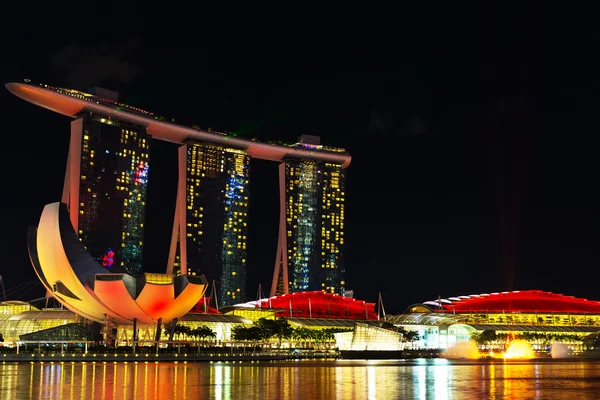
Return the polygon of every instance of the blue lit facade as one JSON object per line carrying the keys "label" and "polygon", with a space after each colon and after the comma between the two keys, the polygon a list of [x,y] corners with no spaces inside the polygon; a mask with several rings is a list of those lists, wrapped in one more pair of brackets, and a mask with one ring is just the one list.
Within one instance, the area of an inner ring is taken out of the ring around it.
{"label": "blue lit facade", "polygon": [[342,255],[344,220],[344,177],[341,165],[307,160],[288,159],[285,163],[286,226],[289,288],[289,293],[317,290],[333,293],[343,294],[345,286]]}
{"label": "blue lit facade", "polygon": [[246,153],[240,150],[205,144],[187,143],[186,175],[186,238],[188,274],[195,275],[204,274],[210,283],[215,280],[219,289],[219,305],[228,305],[246,301],[246,279],[248,199],[249,166],[250,158]]}
{"label": "blue lit facade", "polygon": [[290,292],[314,290],[315,278],[314,274],[318,259],[319,211],[319,188],[320,172],[316,162],[303,160],[301,161],[291,160],[286,163],[286,220],[288,252],[289,286]]}

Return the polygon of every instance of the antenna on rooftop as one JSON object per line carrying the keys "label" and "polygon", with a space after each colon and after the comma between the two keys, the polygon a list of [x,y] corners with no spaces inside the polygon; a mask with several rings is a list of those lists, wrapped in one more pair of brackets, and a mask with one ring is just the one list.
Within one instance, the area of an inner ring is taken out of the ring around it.
{"label": "antenna on rooftop", "polygon": [[0,283],[2,287],[2,290],[4,301],[7,301],[5,291],[3,280],[3,278],[1,274],[0,276]]}
{"label": "antenna on rooftop", "polygon": [[215,303],[215,309],[219,310],[218,309],[218,303],[216,287],[216,281],[214,278],[212,284],[211,299],[214,295]]}
{"label": "antenna on rooftop", "polygon": [[385,310],[383,305],[382,294],[383,293],[379,292],[378,297],[378,311],[377,313],[378,321],[381,317],[381,313],[383,313],[382,317],[383,316],[385,319]]}
{"label": "antenna on rooftop", "polygon": [[257,292],[257,301],[260,301],[261,299],[261,285],[259,282]]}

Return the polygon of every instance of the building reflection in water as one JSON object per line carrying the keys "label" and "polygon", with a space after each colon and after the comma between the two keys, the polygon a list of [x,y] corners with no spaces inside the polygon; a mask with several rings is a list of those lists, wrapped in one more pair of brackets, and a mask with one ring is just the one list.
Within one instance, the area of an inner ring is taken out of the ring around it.
{"label": "building reflection in water", "polygon": [[305,361],[246,363],[159,363],[149,362],[111,363],[91,363],[67,362],[19,364],[4,363],[0,367],[0,399],[10,400],[23,398],[84,400],[103,399],[161,399],[212,398],[221,400],[234,399],[311,399],[315,398],[344,399],[411,398],[418,399],[495,399],[512,398],[595,399],[600,391],[600,362],[592,361],[500,363],[489,362],[453,361],[439,359],[404,361],[343,361],[321,362]]}

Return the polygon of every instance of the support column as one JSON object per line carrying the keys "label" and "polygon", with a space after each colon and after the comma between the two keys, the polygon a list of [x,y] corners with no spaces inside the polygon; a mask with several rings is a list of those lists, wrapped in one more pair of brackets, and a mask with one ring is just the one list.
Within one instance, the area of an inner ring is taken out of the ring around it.
{"label": "support column", "polygon": [[137,340],[137,318],[134,318],[133,321],[133,329],[132,340],[132,344],[133,352],[135,353],[136,344]]}
{"label": "support column", "polygon": [[63,200],[66,192],[68,192],[68,206],[71,223],[76,233],[78,233],[79,205],[80,176],[81,174],[81,153],[83,129],[83,118],[80,118],[71,122],[71,133],[69,149],[67,172],[66,171],[65,178],[68,176],[69,181],[67,190],[63,185]]}
{"label": "support column", "polygon": [[280,217],[277,252],[273,278],[270,294],[271,297],[275,296],[280,273],[283,273],[284,291],[285,295],[289,293],[288,263],[287,240],[286,194],[286,165],[283,161],[279,166],[279,179]]}
{"label": "support column", "polygon": [[173,224],[172,236],[169,253],[166,274],[174,274],[174,263],[176,255],[180,229],[179,224],[179,212],[180,204],[179,193],[177,193],[175,210]]}
{"label": "support column", "polygon": [[176,203],[171,243],[167,267],[167,274],[173,274],[175,255],[176,257],[177,243],[179,242],[181,272],[182,275],[187,274],[187,222],[186,218],[187,210],[187,154],[188,145],[184,144],[178,148],[178,181]]}
{"label": "support column", "polygon": [[65,204],[69,207],[70,193],[70,163],[71,155],[70,157],[71,149],[72,148],[69,148],[69,152],[67,156],[67,161],[65,171],[65,175],[63,183],[63,189],[62,193],[61,202]]}
{"label": "support column", "polygon": [[173,341],[174,336],[177,323],[177,318],[176,318],[172,320],[170,329],[169,338],[168,340],[171,341]]}
{"label": "support column", "polygon": [[158,347],[158,343],[160,339],[161,335],[162,323],[162,318],[159,318],[157,322],[157,326],[155,336],[155,341],[157,344],[157,349]]}

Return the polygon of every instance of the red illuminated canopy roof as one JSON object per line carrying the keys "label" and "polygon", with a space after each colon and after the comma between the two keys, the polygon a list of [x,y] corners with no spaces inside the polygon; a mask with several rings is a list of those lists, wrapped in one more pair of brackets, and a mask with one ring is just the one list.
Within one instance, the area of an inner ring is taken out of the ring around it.
{"label": "red illuminated canopy roof", "polygon": [[445,299],[424,302],[423,304],[441,312],[440,304],[444,311],[450,311],[459,313],[482,312],[510,312],[565,313],[589,313],[600,314],[600,301],[592,301],[581,298],[537,290],[528,290],[526,291],[517,291],[475,295],[452,297]]}
{"label": "red illuminated canopy roof", "polygon": [[198,302],[190,311],[191,312],[197,313],[212,314],[221,314],[218,310],[210,305],[211,301],[212,300],[208,297],[202,297]]}
{"label": "red illuminated canopy roof", "polygon": [[291,294],[278,296],[244,304],[243,306],[250,306],[267,309],[283,309],[280,311],[276,312],[276,316],[283,317],[317,318],[353,319],[354,320],[377,320],[377,316],[374,310],[375,303],[368,303],[363,300],[359,300],[329,293],[318,291],[310,292],[299,292]]}

